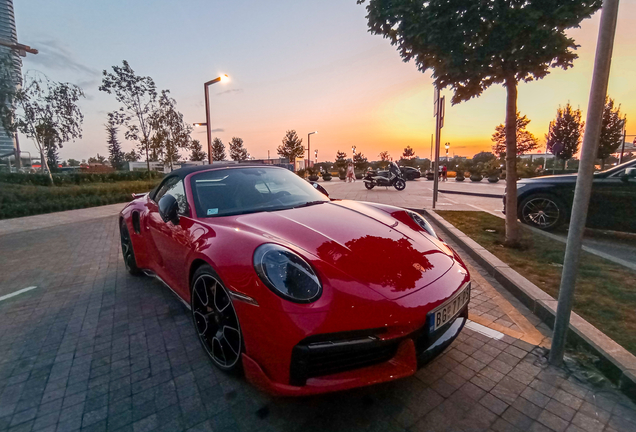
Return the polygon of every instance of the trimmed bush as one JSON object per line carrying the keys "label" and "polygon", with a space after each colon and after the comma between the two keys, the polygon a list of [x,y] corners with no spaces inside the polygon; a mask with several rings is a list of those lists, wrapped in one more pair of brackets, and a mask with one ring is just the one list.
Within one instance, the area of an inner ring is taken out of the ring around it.
{"label": "trimmed bush", "polygon": [[[154,171],[118,171],[109,173],[56,173],[52,174],[53,180],[56,186],[75,185],[80,185],[90,183],[110,183],[160,179],[165,174]],[[45,174],[13,173],[0,173],[0,183],[5,183],[21,185],[44,186],[51,186],[49,176]]]}

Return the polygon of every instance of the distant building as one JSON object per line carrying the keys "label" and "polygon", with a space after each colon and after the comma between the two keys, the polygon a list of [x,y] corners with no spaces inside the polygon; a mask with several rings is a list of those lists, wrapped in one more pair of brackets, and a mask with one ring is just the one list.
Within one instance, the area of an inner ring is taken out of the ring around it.
{"label": "distant building", "polygon": [[[0,0],[0,40],[13,43],[17,43],[17,36],[13,5],[13,0]],[[13,64],[13,80],[16,85],[21,81],[21,70],[22,62],[18,52],[10,48],[4,46],[0,46],[0,61],[4,61],[8,57]],[[0,156],[14,151],[15,145],[15,141],[13,137],[9,137],[0,123]]]}

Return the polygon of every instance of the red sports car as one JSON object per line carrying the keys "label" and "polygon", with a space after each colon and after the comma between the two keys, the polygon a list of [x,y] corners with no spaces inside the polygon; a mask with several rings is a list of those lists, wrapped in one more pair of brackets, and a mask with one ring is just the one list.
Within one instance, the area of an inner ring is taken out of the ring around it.
{"label": "red sports car", "polygon": [[212,165],[174,170],[150,194],[138,195],[120,214],[121,240],[124,260],[129,273],[153,275],[165,283],[191,310],[194,325],[204,349],[216,366],[225,371],[243,370],[249,381],[269,392],[282,395],[307,395],[357,387],[407,377],[446,348],[458,335],[467,319],[471,277],[458,255],[437,236],[426,220],[413,211],[379,204],[329,199],[318,184],[309,184],[284,167],[242,165]]}

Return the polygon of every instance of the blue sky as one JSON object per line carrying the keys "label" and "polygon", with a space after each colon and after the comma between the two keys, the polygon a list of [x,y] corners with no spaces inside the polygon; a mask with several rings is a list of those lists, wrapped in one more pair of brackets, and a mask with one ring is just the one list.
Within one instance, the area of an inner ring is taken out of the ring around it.
{"label": "blue sky", "polygon": [[[80,103],[85,116],[83,139],[65,144],[59,155],[63,158],[82,158],[107,153],[103,126],[107,112],[119,107],[113,97],[97,91],[102,71],[126,59],[139,75],[152,75],[159,89],[169,89],[189,123],[204,121],[203,82],[227,72],[232,81],[211,87],[211,101],[214,133],[226,143],[233,136],[243,137],[249,152],[258,159],[274,153],[287,129],[296,129],[305,140],[308,131],[319,130],[312,138],[312,148],[319,148],[319,160],[332,159],[338,149],[350,152],[352,144],[373,160],[382,149],[397,157],[407,144],[414,147],[418,155],[427,156],[433,130],[431,81],[428,74],[419,73],[413,64],[405,64],[388,41],[367,32],[365,9],[354,0],[200,1],[119,1],[99,2],[72,0],[32,0],[14,3],[19,40],[40,50],[40,54],[24,59],[25,69],[40,70],[56,81],[69,81],[83,86],[88,98]],[[537,83],[520,85],[519,106],[533,121],[529,128],[541,138],[558,105],[569,102],[586,109],[598,21],[597,16],[572,33],[581,47],[574,70],[557,72]],[[471,155],[490,146],[489,138],[495,126],[503,121],[505,100],[503,88],[491,88],[481,98],[449,109],[443,140],[451,141],[453,153]],[[631,77],[636,66],[634,3],[622,2],[610,92],[636,121],[636,85]],[[205,142],[204,129],[196,129],[192,136]],[[131,149],[134,143],[124,142],[124,149]]]}

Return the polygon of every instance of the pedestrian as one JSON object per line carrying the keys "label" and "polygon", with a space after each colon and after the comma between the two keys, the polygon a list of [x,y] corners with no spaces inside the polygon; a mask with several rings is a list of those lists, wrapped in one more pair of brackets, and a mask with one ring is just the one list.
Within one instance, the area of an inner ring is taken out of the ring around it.
{"label": "pedestrian", "polygon": [[442,167],[442,175],[443,181],[447,181],[447,167],[448,166],[444,165]]}
{"label": "pedestrian", "polygon": [[346,181],[349,182],[355,182],[355,176],[354,167],[353,163],[349,162],[346,175]]}
{"label": "pedestrian", "polygon": [[443,172],[442,167],[440,164],[438,167],[438,179],[442,180]]}

